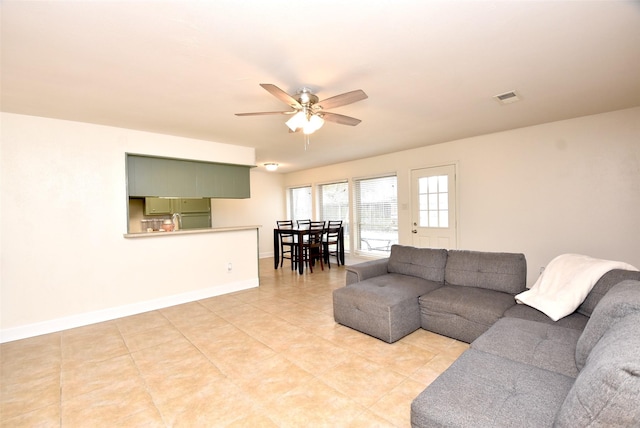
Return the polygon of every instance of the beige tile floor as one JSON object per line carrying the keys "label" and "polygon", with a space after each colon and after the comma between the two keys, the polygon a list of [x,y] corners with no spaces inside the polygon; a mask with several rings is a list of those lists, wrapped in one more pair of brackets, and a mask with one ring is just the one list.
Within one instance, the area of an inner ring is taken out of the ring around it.
{"label": "beige tile floor", "polygon": [[1,427],[160,427],[171,426],[206,427],[408,427],[411,400],[469,346],[465,343],[420,330],[393,344],[388,344],[335,323],[332,314],[332,290],[344,285],[345,269],[332,264],[332,269],[299,275],[288,268],[273,270],[273,259],[262,259],[260,263],[260,287],[84,327],[3,344],[0,348],[1,376]]}

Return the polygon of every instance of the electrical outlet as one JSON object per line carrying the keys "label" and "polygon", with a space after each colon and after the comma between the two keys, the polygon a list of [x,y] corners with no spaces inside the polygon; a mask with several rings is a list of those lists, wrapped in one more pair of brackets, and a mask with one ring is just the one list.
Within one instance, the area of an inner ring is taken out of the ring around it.
{"label": "electrical outlet", "polygon": [[544,266],[542,267],[540,267],[539,273],[542,274],[544,272],[545,268]]}

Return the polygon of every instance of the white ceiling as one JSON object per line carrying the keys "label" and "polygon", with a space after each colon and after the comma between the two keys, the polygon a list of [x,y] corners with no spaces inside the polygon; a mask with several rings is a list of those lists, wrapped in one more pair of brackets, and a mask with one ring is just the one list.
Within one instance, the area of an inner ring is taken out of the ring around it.
{"label": "white ceiling", "polygon": [[[3,1],[1,6],[2,80],[2,111],[73,120],[196,138],[256,148],[257,165],[277,161],[285,172],[418,147],[476,135],[640,105],[640,1],[489,1],[359,0],[71,1]],[[292,94],[306,85],[323,98],[362,88],[370,98],[330,111],[362,119],[356,127],[328,123],[311,137],[310,147],[305,151],[303,135],[287,133],[286,116],[236,117],[237,112],[284,110],[288,108],[258,85],[269,82]],[[523,100],[502,106],[492,96],[516,89]]]}

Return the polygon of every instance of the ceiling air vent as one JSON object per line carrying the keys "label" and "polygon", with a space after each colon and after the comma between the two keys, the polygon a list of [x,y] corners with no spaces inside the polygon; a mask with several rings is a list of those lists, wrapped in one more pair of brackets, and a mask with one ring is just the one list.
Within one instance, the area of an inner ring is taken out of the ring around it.
{"label": "ceiling air vent", "polygon": [[493,98],[497,101],[502,104],[507,104],[519,101],[520,99],[519,95],[514,91],[510,91],[508,92],[497,95],[496,94]]}

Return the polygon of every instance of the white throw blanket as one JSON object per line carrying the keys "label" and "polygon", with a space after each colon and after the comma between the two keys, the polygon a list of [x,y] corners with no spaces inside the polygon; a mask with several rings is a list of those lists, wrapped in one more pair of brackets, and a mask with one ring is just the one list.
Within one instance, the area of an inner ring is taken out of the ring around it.
{"label": "white throw blanket", "polygon": [[639,270],[632,265],[622,262],[597,259],[582,255],[574,254],[562,254],[551,261],[535,283],[530,289],[515,296],[517,303],[525,304],[539,310],[549,316],[552,320],[556,321],[574,312],[585,299],[595,284],[604,274],[613,269]]}

